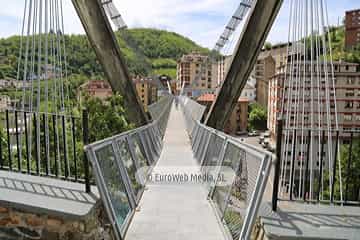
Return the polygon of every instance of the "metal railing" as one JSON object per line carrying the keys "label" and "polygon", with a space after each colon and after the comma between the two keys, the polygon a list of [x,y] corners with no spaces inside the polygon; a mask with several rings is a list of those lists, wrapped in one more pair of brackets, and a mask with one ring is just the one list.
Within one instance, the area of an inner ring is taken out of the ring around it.
{"label": "metal railing", "polygon": [[85,148],[87,155],[91,161],[96,182],[116,236],[116,239],[121,240],[123,237],[142,195],[148,175],[151,169],[159,159],[163,144],[162,142],[164,135],[172,103],[172,96],[162,98],[158,103],[156,103],[149,108],[153,117],[154,121],[147,125],[95,143],[86,146]]}
{"label": "metal railing", "polygon": [[82,117],[78,117],[61,114],[43,113],[14,110],[7,110],[2,115],[3,124],[0,139],[0,169],[39,176],[50,177],[81,183],[85,183],[86,192],[90,192],[90,182],[89,165],[81,146],[87,143],[88,123],[88,115],[85,110]]}
{"label": "metal railing", "polygon": [[[219,216],[222,220],[232,239],[250,239],[253,227],[257,218],[260,205],[262,201],[271,165],[271,154],[248,145],[239,142],[230,136],[201,124],[198,120],[202,117],[203,109],[201,105],[185,97],[181,97],[180,103],[181,103],[187,123],[188,132],[191,137],[194,155],[198,162],[204,174],[211,173],[217,179],[215,183],[210,182],[205,185],[209,191],[209,198],[215,207]],[[233,175],[230,179],[231,184],[221,184],[220,181],[224,175],[228,175],[229,169],[232,169]]]}
{"label": "metal railing", "polygon": [[[275,170],[273,201],[273,210],[276,211],[278,201],[284,201],[347,205],[353,205],[360,206],[360,132],[353,130],[331,130],[330,135],[328,129],[284,129],[280,119],[277,124],[277,158]],[[285,134],[289,134],[296,139],[289,147],[285,140]],[[312,144],[314,149],[316,146],[316,151],[311,151]],[[320,139],[315,142],[314,139]],[[331,148],[331,152],[327,151]]]}

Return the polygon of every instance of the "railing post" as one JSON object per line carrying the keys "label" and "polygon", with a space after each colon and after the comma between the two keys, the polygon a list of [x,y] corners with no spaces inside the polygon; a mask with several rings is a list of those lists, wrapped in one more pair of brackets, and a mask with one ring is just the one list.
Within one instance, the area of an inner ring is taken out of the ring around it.
{"label": "railing post", "polygon": [[57,117],[54,113],[54,115],[52,115],[53,135],[54,141],[54,151],[55,169],[55,174],[57,178],[59,175],[59,171],[58,154],[60,154],[56,151],[58,151],[57,144],[58,144],[57,139]]}
{"label": "railing post", "polygon": [[307,193],[309,188],[308,185],[312,183],[309,183],[309,168],[310,154],[312,142],[311,133],[312,130],[310,129],[308,132],[308,143],[306,157],[306,165],[304,181],[303,188],[303,193],[302,191],[303,196],[303,200],[305,203],[306,199],[306,193]]}
{"label": "railing post", "polygon": [[283,121],[284,120],[281,119],[277,120],[277,128],[276,135],[277,133],[276,148],[276,152],[275,169],[273,185],[272,205],[272,210],[275,211],[277,210],[278,194],[279,189],[279,185],[281,166],[281,153],[282,139],[283,125]]}
{"label": "railing post", "polygon": [[74,167],[75,177],[75,181],[79,180],[78,179],[78,174],[77,161],[76,144],[76,132],[75,119],[72,115],[71,119],[72,127],[72,135],[73,151]]}
{"label": "railing post", "polygon": [[9,112],[9,110],[6,110],[6,120],[7,136],[7,145],[9,166],[9,170],[12,171],[12,157],[11,146],[10,129]]}
{"label": "railing post", "polygon": [[46,176],[50,175],[49,174],[49,161],[48,152],[48,148],[47,144],[51,144],[47,142],[47,118],[46,114],[44,114],[42,115],[43,127],[43,142],[44,146],[45,168]]}
{"label": "railing post", "polygon": [[17,156],[18,171],[20,172],[22,171],[21,160],[21,151],[19,141],[18,120],[18,113],[15,109],[14,113],[15,115],[15,130],[16,140]]}
{"label": "railing post", "polygon": [[348,200],[348,195],[350,180],[352,176],[351,170],[352,158],[353,140],[353,136],[354,136],[353,132],[351,132],[350,141],[349,149],[349,153],[347,165],[346,176],[345,196],[345,204]]}
{"label": "railing post", "polygon": [[297,143],[297,129],[295,129],[293,133],[293,138],[292,155],[291,165],[290,178],[290,201],[294,200],[293,199],[293,192],[294,184],[295,166],[295,160],[297,153],[296,147]]}
{"label": "railing post", "polygon": [[335,151],[333,163],[332,181],[331,192],[331,197],[330,202],[333,203],[334,201],[334,192],[336,180],[336,166],[338,159],[339,137],[339,131],[337,131],[336,134],[336,140]]}
{"label": "railing post", "polygon": [[61,116],[62,124],[62,129],[63,145],[64,167],[65,179],[68,179],[69,175],[70,175],[69,170],[69,165],[67,155],[67,141],[66,130],[66,126],[65,115],[63,115]]}
{"label": "railing post", "polygon": [[[325,137],[325,131],[324,129],[322,133],[321,144],[320,161],[319,172],[318,185],[317,200],[319,203],[323,189],[322,183],[323,173],[323,163],[324,159],[323,152],[324,154]],[[328,142],[327,144],[329,144]]]}
{"label": "railing post", "polygon": [[26,159],[27,173],[30,174],[31,172],[30,155],[29,144],[28,133],[28,129],[27,114],[25,110],[24,113],[24,118],[25,134],[25,143],[26,147],[25,145],[26,153]]}
{"label": "railing post", "polygon": [[38,144],[38,140],[37,142],[38,136],[38,132],[37,128],[38,122],[37,114],[35,113],[33,113],[33,125],[34,133],[35,151],[36,169],[36,174],[39,175],[40,175],[40,159],[38,153],[38,149],[40,146]]}
{"label": "railing post", "polygon": [[[91,192],[90,179],[90,175],[89,168],[90,168],[88,159],[86,154],[84,151],[83,158],[84,163],[85,181],[85,188],[87,193],[89,193]],[[83,128],[83,141],[84,145],[85,145],[89,144],[88,125],[88,111],[85,109],[84,109],[82,114]]]}

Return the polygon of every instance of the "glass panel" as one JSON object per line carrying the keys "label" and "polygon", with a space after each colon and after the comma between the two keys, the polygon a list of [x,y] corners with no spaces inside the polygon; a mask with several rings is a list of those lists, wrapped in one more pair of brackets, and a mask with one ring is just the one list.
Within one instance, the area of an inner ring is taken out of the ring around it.
{"label": "glass panel", "polygon": [[114,209],[115,213],[116,220],[119,226],[123,225],[125,220],[131,212],[130,204],[127,192],[119,169],[116,163],[115,154],[112,145],[109,145],[95,152],[97,161],[101,169],[102,175],[103,176],[107,191],[109,192],[111,203]]}
{"label": "glass panel", "polygon": [[[204,149],[205,153],[204,161],[203,166],[206,166],[203,169],[204,174],[208,175],[213,177],[213,179],[217,179],[218,175],[217,176],[219,170],[217,166],[218,166],[219,162],[219,159],[224,141],[222,138],[212,133],[211,133],[209,137],[210,137],[209,145],[208,145],[207,149]],[[210,188],[214,185],[209,181],[206,182],[206,186],[210,191]]]}
{"label": "glass panel", "polygon": [[153,161],[157,161],[156,160],[159,155],[158,154],[157,147],[155,141],[151,138],[151,134],[150,130],[148,130],[144,132],[144,138],[146,141],[153,159]]}
{"label": "glass panel", "polygon": [[[224,204],[227,204],[223,217],[225,222],[230,230],[233,239],[239,239],[240,231],[241,231],[248,204],[248,199],[251,195],[248,195],[248,181],[247,166],[246,155],[245,151],[241,149],[235,145],[229,143],[225,154],[224,161],[222,166],[231,167],[235,171],[236,175],[232,186],[228,185],[227,187],[216,187],[214,197],[216,200],[221,211],[224,211]],[[229,193],[229,198],[227,202],[220,196],[225,192]]]}
{"label": "glass panel", "polygon": [[219,157],[221,152],[222,146],[224,142],[224,139],[216,135],[212,134],[211,133],[211,137],[207,151],[205,156],[204,163],[205,166],[216,166],[218,162]]}
{"label": "glass panel", "polygon": [[140,178],[137,171],[135,163],[131,156],[129,149],[128,144],[126,140],[120,140],[118,142],[120,154],[120,157],[123,162],[128,174],[133,191],[136,197],[136,199],[139,199],[143,186],[141,183]]}
{"label": "glass panel", "polygon": [[206,146],[207,141],[210,136],[209,132],[206,130],[204,130],[204,134],[203,135],[200,143],[196,153],[196,158],[198,159],[199,163],[201,163],[201,159],[200,159],[202,156]]}
{"label": "glass panel", "polygon": [[196,151],[201,140],[204,133],[204,129],[201,127],[199,130],[199,132],[196,137],[194,142],[193,147],[194,152],[196,152]]}
{"label": "glass panel", "polygon": [[144,150],[141,144],[141,141],[138,135],[136,134],[135,134],[131,136],[131,138],[133,145],[134,152],[136,159],[137,162],[138,160],[139,167],[142,168],[149,166]]}

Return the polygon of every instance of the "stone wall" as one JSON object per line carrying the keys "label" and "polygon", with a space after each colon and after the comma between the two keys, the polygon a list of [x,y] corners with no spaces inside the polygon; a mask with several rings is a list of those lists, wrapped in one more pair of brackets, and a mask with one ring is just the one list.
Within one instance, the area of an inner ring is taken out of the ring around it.
{"label": "stone wall", "polygon": [[4,207],[0,206],[0,240],[30,240],[34,239],[47,240],[112,240],[114,239],[111,226],[108,221],[106,214],[103,207],[99,206],[93,209],[91,213],[81,219],[69,219],[52,216],[48,214],[36,214],[12,208]]}

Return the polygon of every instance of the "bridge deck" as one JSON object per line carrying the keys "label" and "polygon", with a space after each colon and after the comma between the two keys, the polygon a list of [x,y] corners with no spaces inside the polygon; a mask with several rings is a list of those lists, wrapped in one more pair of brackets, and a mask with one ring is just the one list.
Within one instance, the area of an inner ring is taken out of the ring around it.
{"label": "bridge deck", "polygon": [[[135,240],[139,239],[146,240],[178,239],[197,240],[201,239],[214,240],[225,239],[222,227],[211,206],[207,199],[207,193],[201,184],[153,184],[148,185],[140,203],[139,208],[135,215],[126,235],[126,239],[131,240]],[[173,106],[171,111],[167,128],[164,140],[164,148],[159,161],[155,167],[152,176],[158,172],[163,172],[165,167],[167,173],[171,172],[175,173],[176,169],[181,169],[181,167],[196,167],[197,163],[193,156],[189,139],[186,130],[184,118],[180,110]]]}

